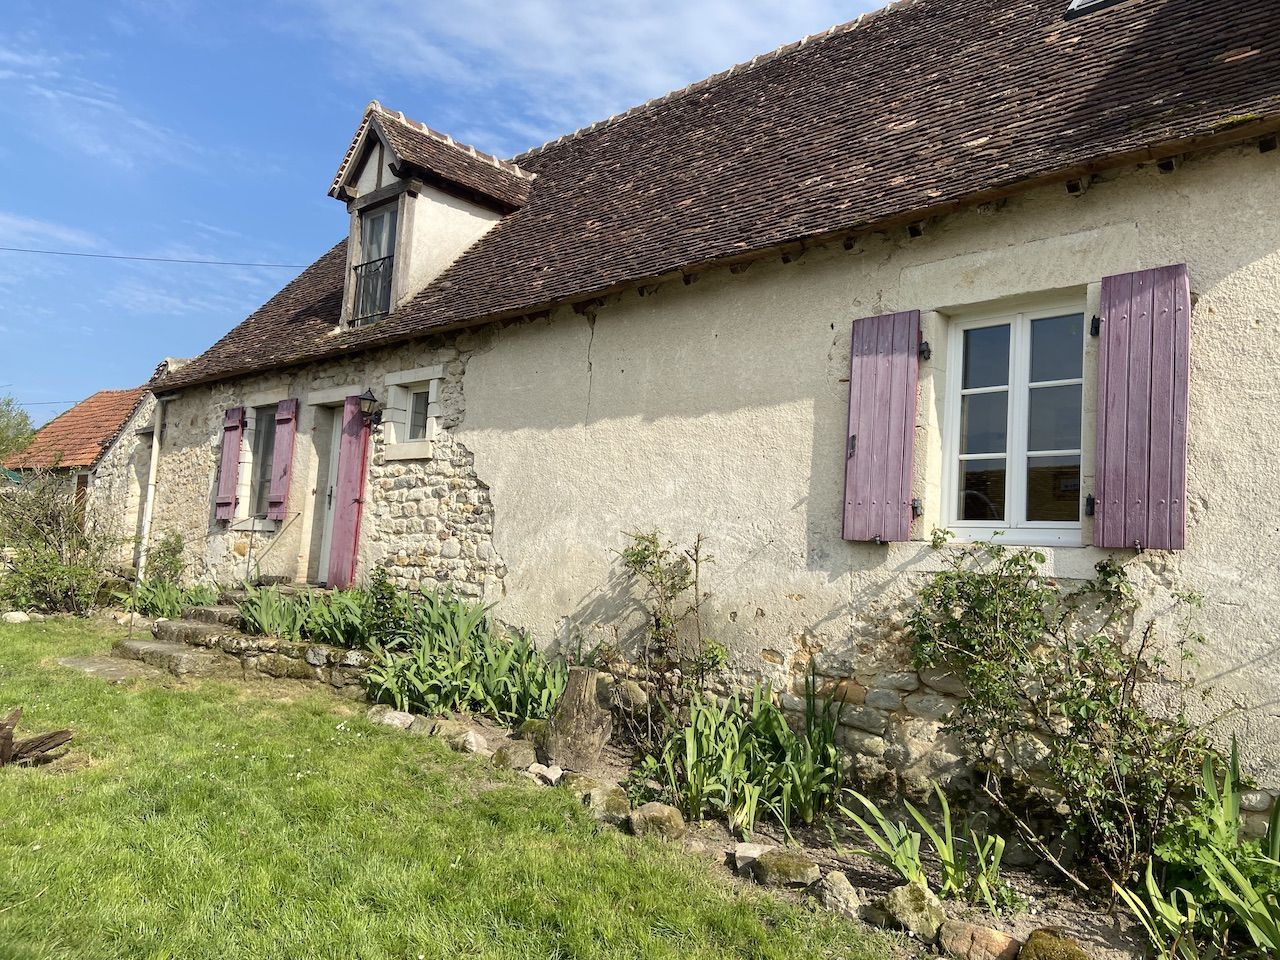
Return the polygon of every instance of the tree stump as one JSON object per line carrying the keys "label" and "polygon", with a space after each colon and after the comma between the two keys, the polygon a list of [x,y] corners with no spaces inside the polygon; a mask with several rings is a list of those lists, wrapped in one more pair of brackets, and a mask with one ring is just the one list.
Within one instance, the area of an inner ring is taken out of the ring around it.
{"label": "tree stump", "polygon": [[545,749],[550,761],[568,770],[583,772],[595,768],[599,763],[601,752],[611,733],[612,719],[609,711],[599,705],[596,691],[599,674],[596,670],[585,667],[571,667],[567,684],[548,727]]}
{"label": "tree stump", "polygon": [[17,724],[22,715],[22,709],[18,708],[0,721],[0,767],[12,764],[36,764],[52,761],[66,753],[52,753],[71,739],[72,735],[71,730],[61,730],[38,735],[22,740],[15,740],[14,735]]}

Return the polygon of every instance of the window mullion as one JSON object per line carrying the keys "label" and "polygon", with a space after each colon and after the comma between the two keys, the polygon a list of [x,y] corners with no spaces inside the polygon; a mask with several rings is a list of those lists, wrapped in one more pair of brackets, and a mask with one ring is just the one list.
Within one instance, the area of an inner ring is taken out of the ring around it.
{"label": "window mullion", "polygon": [[1029,323],[1022,313],[1011,324],[1011,352],[1008,455],[1006,481],[1009,492],[1009,525],[1015,529],[1026,525],[1026,501],[1027,441],[1029,394]]}

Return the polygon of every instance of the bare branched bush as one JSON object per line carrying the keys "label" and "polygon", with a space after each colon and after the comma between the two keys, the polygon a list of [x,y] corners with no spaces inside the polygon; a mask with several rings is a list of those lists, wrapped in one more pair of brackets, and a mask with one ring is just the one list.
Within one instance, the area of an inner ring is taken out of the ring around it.
{"label": "bare branched bush", "polygon": [[109,520],[86,510],[82,498],[76,494],[74,480],[52,470],[27,474],[21,484],[0,488],[0,601],[17,608],[83,614],[93,607],[110,575],[109,571],[121,541],[114,533]]}

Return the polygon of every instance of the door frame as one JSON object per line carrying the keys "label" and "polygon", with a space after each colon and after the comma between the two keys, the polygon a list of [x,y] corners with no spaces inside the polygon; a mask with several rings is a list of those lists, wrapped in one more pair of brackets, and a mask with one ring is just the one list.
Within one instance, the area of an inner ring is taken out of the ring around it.
{"label": "door frame", "polygon": [[326,500],[325,506],[320,510],[321,536],[316,574],[316,581],[323,584],[327,582],[335,511],[333,507],[334,490],[336,486],[342,427],[342,406],[325,405],[330,414],[329,443],[326,469],[323,475],[326,489],[322,492],[318,484],[315,493],[318,508],[322,498]]}

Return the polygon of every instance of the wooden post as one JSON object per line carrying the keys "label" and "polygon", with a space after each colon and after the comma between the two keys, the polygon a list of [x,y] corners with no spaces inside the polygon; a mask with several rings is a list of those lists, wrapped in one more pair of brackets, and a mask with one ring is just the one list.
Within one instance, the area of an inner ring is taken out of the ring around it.
{"label": "wooden post", "polygon": [[566,769],[582,772],[592,769],[598,765],[602,750],[610,735],[612,722],[610,712],[599,705],[596,691],[599,672],[587,667],[572,667],[569,673],[567,685],[549,725],[545,749],[550,761]]}

